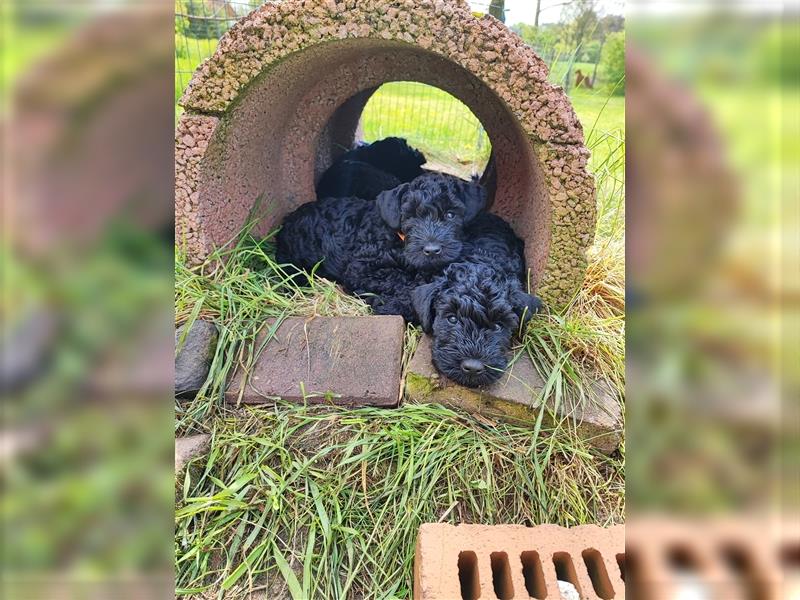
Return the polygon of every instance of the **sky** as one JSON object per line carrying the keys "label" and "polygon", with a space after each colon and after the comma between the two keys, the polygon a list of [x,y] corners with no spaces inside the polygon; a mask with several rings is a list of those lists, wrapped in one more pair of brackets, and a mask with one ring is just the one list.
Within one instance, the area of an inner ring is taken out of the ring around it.
{"label": "sky", "polygon": [[[535,20],[536,0],[505,0],[506,16],[506,24],[510,26],[520,22],[533,24]],[[559,22],[564,0],[541,0],[542,9],[540,15],[540,23],[548,23]],[[599,15],[614,14],[624,15],[624,0],[597,0]],[[468,0],[474,10],[486,11],[490,0]]]}

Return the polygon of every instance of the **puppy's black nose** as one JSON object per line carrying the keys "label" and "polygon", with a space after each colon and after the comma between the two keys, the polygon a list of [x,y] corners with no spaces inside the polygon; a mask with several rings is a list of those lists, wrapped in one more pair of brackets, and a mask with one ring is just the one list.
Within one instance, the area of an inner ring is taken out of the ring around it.
{"label": "puppy's black nose", "polygon": [[430,242],[426,244],[423,248],[423,253],[427,256],[437,255],[441,254],[442,249],[440,244]]}
{"label": "puppy's black nose", "polygon": [[468,374],[478,374],[482,373],[485,369],[484,365],[481,361],[474,359],[464,359],[461,363],[461,370]]}

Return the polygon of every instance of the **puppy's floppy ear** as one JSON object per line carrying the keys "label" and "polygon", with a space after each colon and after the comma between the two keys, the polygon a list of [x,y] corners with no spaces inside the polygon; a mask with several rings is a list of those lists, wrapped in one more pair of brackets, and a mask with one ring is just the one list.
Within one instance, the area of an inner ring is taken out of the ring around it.
{"label": "puppy's floppy ear", "polygon": [[470,223],[482,211],[486,208],[488,197],[488,193],[484,186],[477,183],[473,182],[464,184],[463,199],[465,206],[464,223]]}
{"label": "puppy's floppy ear", "polygon": [[513,294],[512,299],[514,312],[519,316],[522,327],[536,314],[541,313],[544,309],[544,305],[539,297],[526,293],[519,289]]}
{"label": "puppy's floppy ear", "polygon": [[412,304],[423,330],[427,333],[431,332],[433,321],[435,317],[435,312],[433,306],[440,288],[440,284],[437,280],[433,282],[416,287],[412,292]]}
{"label": "puppy's floppy ear", "polygon": [[408,187],[408,184],[403,184],[390,190],[383,191],[377,196],[376,201],[381,218],[388,226],[394,229],[399,229],[400,225],[401,208],[401,199]]}

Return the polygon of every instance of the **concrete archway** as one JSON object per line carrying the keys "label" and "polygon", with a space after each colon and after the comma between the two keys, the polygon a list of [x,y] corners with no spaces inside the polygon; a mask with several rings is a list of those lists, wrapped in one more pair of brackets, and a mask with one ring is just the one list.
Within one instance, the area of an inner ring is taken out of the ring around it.
{"label": "concrete archway", "polygon": [[232,239],[256,206],[261,233],[278,224],[285,213],[314,197],[314,182],[343,146],[350,147],[363,106],[381,84],[391,81],[416,81],[439,87],[463,101],[481,121],[491,140],[498,182],[491,210],[508,219],[525,241],[531,280],[540,295],[553,305],[564,304],[581,283],[585,268],[585,251],[594,238],[595,200],[593,179],[586,170],[587,151],[583,144],[583,131],[563,90],[548,83],[546,66],[527,45],[492,17],[475,18],[462,0],[406,1],[401,10],[395,0],[329,0],[325,2],[286,0],[278,4],[266,4],[238,22],[222,39],[215,54],[198,69],[180,103],[187,109],[178,123],[176,143],[176,238],[193,261],[202,261],[214,248]]}

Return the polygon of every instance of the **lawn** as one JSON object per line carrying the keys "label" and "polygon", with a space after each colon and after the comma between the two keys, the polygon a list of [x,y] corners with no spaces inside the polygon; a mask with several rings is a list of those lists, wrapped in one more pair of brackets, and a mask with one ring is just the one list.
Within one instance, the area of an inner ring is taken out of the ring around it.
{"label": "lawn", "polygon": [[[225,380],[235,364],[247,368],[255,356],[254,333],[268,317],[365,314],[369,308],[329,282],[314,278],[310,287],[298,285],[274,262],[272,240],[255,239],[245,231],[236,244],[215,254],[205,266],[188,268],[180,254],[176,258],[176,322],[183,323],[202,316],[220,325],[220,341],[209,378],[196,400],[176,403],[176,433],[209,432],[214,437],[209,455],[196,460],[176,484],[176,578],[180,596],[245,598],[254,590],[267,598],[411,598],[415,531],[421,522],[604,524],[622,522],[624,513],[624,447],[609,458],[586,446],[566,423],[544,428],[540,421],[512,426],[438,405],[403,404],[399,409],[344,409],[281,405],[269,408],[228,408],[221,400]],[[515,351],[530,357],[548,384],[542,394],[558,404],[583,402],[590,381],[603,378],[624,401],[624,100],[601,91],[573,90],[570,96],[585,130],[598,189],[599,225],[584,286],[565,310],[533,320]],[[362,123],[367,140],[399,133],[423,149],[432,161],[470,171],[487,158],[489,149],[471,112],[443,92],[413,83],[388,84],[373,96]],[[409,354],[420,334],[409,326],[405,351]],[[213,260],[226,257],[225,269],[209,270]]]}
{"label": "lawn", "polygon": [[467,106],[446,92],[434,87],[414,82],[396,82],[383,85],[372,97],[366,106],[362,115],[362,124],[365,141],[373,141],[394,135],[406,138],[411,145],[421,150],[428,159],[429,166],[468,177],[474,174],[480,174],[488,161],[491,148],[488,138],[480,123]]}
{"label": "lawn", "polygon": [[[442,90],[423,84],[411,82],[396,82],[385,84],[375,93],[366,106],[361,119],[365,141],[374,141],[392,135],[404,137],[428,157],[428,166],[466,177],[481,173],[489,159],[491,144],[479,121],[466,105]],[[624,137],[624,97],[611,95],[604,89],[573,88],[570,97],[579,119],[583,125],[588,145],[593,151],[593,164],[600,165],[611,155],[615,153]]]}

